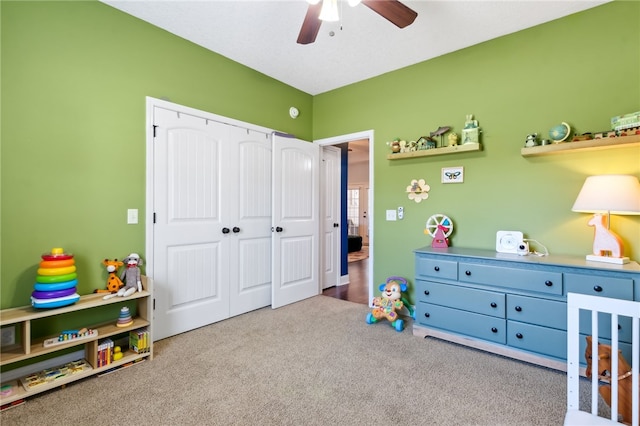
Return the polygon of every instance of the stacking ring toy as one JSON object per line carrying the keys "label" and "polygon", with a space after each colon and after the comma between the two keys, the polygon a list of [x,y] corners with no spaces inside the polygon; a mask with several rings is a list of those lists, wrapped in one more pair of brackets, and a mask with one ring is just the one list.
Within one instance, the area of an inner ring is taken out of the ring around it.
{"label": "stacking ring toy", "polygon": [[70,305],[78,301],[80,297],[76,292],[72,295],[58,298],[54,299],[38,299],[31,297],[32,306],[35,308],[53,308],[65,306]]}
{"label": "stacking ring toy", "polygon": [[43,276],[56,276],[63,275],[75,272],[77,267],[73,266],[66,266],[68,267],[56,268],[40,268],[37,270],[37,274]]}
{"label": "stacking ring toy", "polygon": [[72,279],[72,280],[56,283],[52,283],[48,284],[44,283],[36,283],[33,288],[37,291],[52,291],[63,290],[72,288],[76,287],[78,283],[78,279]]}
{"label": "stacking ring toy", "polygon": [[51,291],[39,291],[37,290],[32,292],[32,297],[36,299],[56,299],[62,297],[73,295],[76,291],[75,287],[71,288]]}
{"label": "stacking ring toy", "polygon": [[72,257],[71,259],[55,260],[44,260],[39,263],[40,268],[57,268],[71,266],[75,264],[75,261]]}
{"label": "stacking ring toy", "polygon": [[77,278],[77,273],[73,272],[74,273],[69,273],[64,275],[52,276],[44,276],[38,275],[35,280],[39,283],[58,283],[67,281],[72,280]]}
{"label": "stacking ring toy", "polygon": [[41,258],[46,261],[63,260],[72,259],[74,255],[70,254],[56,255],[46,254],[42,254]]}

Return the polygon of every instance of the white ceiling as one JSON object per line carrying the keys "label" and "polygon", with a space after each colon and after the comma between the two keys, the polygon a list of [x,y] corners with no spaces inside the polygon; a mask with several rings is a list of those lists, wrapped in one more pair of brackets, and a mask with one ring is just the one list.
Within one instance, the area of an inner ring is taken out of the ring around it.
{"label": "white ceiling", "polygon": [[315,44],[297,45],[296,40],[308,6],[306,0],[100,0],[105,3],[305,92],[314,95],[360,81],[495,38],[597,6],[612,0],[504,0],[494,1],[472,0],[407,0],[402,2],[417,12],[418,16],[413,24],[403,29],[398,28],[362,4],[352,8],[343,0],[339,1],[341,22],[333,23],[323,22]]}

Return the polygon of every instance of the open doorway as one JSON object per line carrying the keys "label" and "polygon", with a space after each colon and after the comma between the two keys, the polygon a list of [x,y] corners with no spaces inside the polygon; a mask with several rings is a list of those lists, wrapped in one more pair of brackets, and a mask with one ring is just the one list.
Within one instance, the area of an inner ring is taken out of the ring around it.
{"label": "open doorway", "polygon": [[324,146],[337,146],[347,152],[347,161],[342,163],[347,170],[341,193],[341,204],[344,211],[341,227],[345,235],[341,249],[342,257],[341,279],[339,285],[325,289],[322,294],[342,299],[369,305],[373,294],[373,275],[372,271],[373,257],[373,217],[371,207],[373,203],[373,181],[372,177],[373,163],[373,130],[359,133],[351,134],[316,141],[314,142]]}

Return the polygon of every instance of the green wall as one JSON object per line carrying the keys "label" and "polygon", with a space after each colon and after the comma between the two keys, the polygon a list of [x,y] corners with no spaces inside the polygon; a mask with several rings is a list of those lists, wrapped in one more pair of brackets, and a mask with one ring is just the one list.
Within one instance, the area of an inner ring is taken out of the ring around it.
{"label": "green wall", "polygon": [[[436,213],[447,214],[454,223],[455,230],[450,239],[453,246],[494,249],[496,230],[519,230],[546,246],[551,253],[582,256],[591,252],[593,229],[586,226],[589,215],[571,212],[571,208],[586,176],[595,174],[618,173],[640,176],[640,147],[542,157],[522,157],[520,152],[527,134],[536,132],[546,137],[550,128],[564,120],[581,132],[608,130],[611,116],[640,111],[640,2],[614,2],[571,16],[481,44],[314,97],[314,139],[374,129],[374,283],[382,282],[390,275],[413,276],[413,249],[431,244],[431,238],[423,234],[427,218]],[[466,115],[471,113],[480,122],[483,151],[469,153],[388,161],[388,142],[396,137],[413,140],[442,126],[451,126],[459,135]],[[614,216],[611,227],[625,240],[627,253],[633,260],[640,260],[640,216]],[[423,178],[431,187],[429,199],[419,204],[408,200],[405,189],[411,180]],[[464,166],[464,184],[441,184],[441,167]],[[385,221],[385,210],[405,206],[405,219],[394,222]]]}
{"label": "green wall", "polygon": [[[448,214],[457,228],[451,239],[454,246],[493,248],[497,229],[521,230],[546,245],[552,253],[583,255],[591,250],[592,230],[586,227],[587,216],[569,211],[585,176],[600,173],[627,173],[640,176],[640,151],[634,148],[525,159],[520,154],[526,133],[546,133],[551,126],[566,120],[582,132],[608,129],[610,116],[640,110],[640,3],[617,2],[313,97],[98,2],[18,2],[0,1],[2,49],[1,116],[1,308],[27,304],[41,254],[58,245],[76,254],[80,277],[79,293],[88,293],[107,282],[100,261],[135,251],[144,255],[144,220],[138,225],[126,225],[126,209],[137,207],[145,218],[145,96],[150,96],[291,133],[305,139],[320,139],[374,128],[375,282],[381,282],[389,275],[413,276],[412,249],[431,243],[423,233],[425,220],[434,213]],[[459,132],[468,113],[474,114],[483,130],[483,152],[388,162],[385,142],[396,137],[414,139],[447,124]],[[612,227],[625,239],[631,258],[640,259],[640,217],[614,217]],[[430,199],[418,205],[408,200],[403,190],[413,178],[424,178],[431,186]],[[444,166],[465,166],[465,183],[442,186],[439,175]],[[405,220],[384,222],[384,210],[405,206]],[[291,104],[308,113],[293,121],[287,114]]]}
{"label": "green wall", "polygon": [[[83,295],[106,285],[106,274],[100,262],[105,258],[122,258],[132,251],[145,255],[145,96],[155,97],[297,135],[305,139],[311,139],[311,117],[313,97],[97,1],[65,2],[25,2],[1,1],[2,91],[1,222],[1,308],[28,304],[41,254],[57,246],[75,253],[79,278],[78,292]],[[139,208],[140,225],[126,225],[127,208]],[[296,105],[303,113],[294,121],[287,115],[290,105]]]}

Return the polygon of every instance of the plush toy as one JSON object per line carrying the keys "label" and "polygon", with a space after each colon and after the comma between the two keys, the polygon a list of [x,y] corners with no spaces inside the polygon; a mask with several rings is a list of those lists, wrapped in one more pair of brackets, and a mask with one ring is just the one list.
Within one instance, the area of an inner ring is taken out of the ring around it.
{"label": "plush toy", "polygon": [[125,285],[117,275],[118,268],[124,265],[124,263],[115,258],[114,260],[104,259],[102,263],[105,266],[108,273],[107,285],[107,289],[100,289],[94,290],[94,293],[110,293],[108,294],[116,293]]}
{"label": "plush toy", "polygon": [[120,277],[125,287],[120,288],[117,293],[104,296],[103,299],[108,299],[115,296],[127,297],[136,292],[142,291],[141,273],[139,266],[143,266],[143,261],[137,253],[132,253],[123,260],[125,267]]}
{"label": "plush toy", "polygon": [[382,297],[377,297],[373,299],[373,310],[367,315],[366,322],[372,324],[384,319],[387,319],[396,330],[400,332],[404,330],[404,321],[399,317],[398,313],[406,305],[411,312],[410,306],[402,296],[402,291],[407,291],[407,282],[405,278],[393,276],[387,279],[386,283],[380,285],[379,289],[382,293]]}

